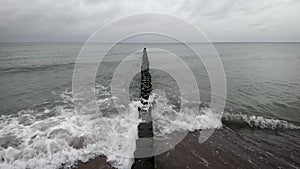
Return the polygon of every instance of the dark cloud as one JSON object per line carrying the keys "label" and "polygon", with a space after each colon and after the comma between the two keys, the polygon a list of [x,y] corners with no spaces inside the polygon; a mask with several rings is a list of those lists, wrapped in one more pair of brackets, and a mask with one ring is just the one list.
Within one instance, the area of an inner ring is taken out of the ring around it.
{"label": "dark cloud", "polygon": [[[0,41],[84,41],[98,29],[105,24],[117,18],[143,12],[157,12],[171,14],[185,19],[191,22],[202,30],[214,41],[300,41],[300,24],[299,20],[300,2],[296,0],[266,0],[262,1],[258,0],[247,1],[241,0],[217,0],[213,1],[199,0],[189,0],[180,2],[173,0],[164,1],[158,0],[139,1],[137,0],[126,1],[108,0],[72,0],[68,1],[54,0],[1,0],[0,11]],[[143,24],[142,20],[135,23],[129,23],[123,29],[136,29],[135,25]]]}

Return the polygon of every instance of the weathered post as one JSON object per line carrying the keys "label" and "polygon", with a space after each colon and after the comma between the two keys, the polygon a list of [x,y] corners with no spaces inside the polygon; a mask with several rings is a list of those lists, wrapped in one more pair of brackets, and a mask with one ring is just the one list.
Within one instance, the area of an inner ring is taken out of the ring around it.
{"label": "weathered post", "polygon": [[[143,107],[142,107],[140,108],[139,109],[139,114],[140,118],[145,122],[139,124],[138,127],[138,134],[139,138],[136,142],[136,150],[134,154],[135,156],[135,160],[133,166],[132,164],[132,169],[154,169],[154,159],[153,155],[154,151],[153,146],[153,124],[151,114],[151,106],[147,109]],[[146,50],[144,47],[143,54],[141,70],[141,101],[143,105],[147,105],[148,104],[148,100],[152,90],[151,75],[149,72],[149,62]],[[145,155],[146,154],[151,154],[151,156],[149,157],[139,158]]]}

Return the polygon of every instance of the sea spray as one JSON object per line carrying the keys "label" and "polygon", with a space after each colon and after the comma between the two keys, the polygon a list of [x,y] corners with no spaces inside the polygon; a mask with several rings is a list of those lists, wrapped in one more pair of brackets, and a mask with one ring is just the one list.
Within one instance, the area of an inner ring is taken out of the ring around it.
{"label": "sea spray", "polygon": [[[75,112],[72,104],[74,100],[71,91],[67,90],[60,96],[64,99],[56,105],[48,103],[38,105],[30,109],[20,111],[16,114],[7,116],[3,115],[0,118],[0,168],[7,169],[27,169],[25,168],[38,169],[43,168],[47,169],[60,168],[64,163],[64,167],[69,167],[75,164],[78,160],[85,161],[100,155],[105,155],[107,159],[114,167],[122,169],[128,168],[132,165],[133,159],[126,158],[132,156],[135,149],[135,141],[137,138],[137,126],[141,121],[138,117],[138,109],[141,105],[141,101],[133,101],[127,106],[117,105],[123,107],[124,111],[117,114],[115,112],[103,117],[99,118],[95,115],[91,118],[83,118]],[[219,118],[215,114],[212,109],[207,106],[199,109],[199,105],[189,106],[180,111],[174,108],[174,105],[170,104],[165,96],[159,93],[153,93],[149,98],[149,104],[153,104],[152,114],[154,121],[154,133],[156,137],[164,137],[176,131],[193,131],[201,129],[220,128],[222,124]],[[261,128],[282,129],[300,129],[295,125],[282,120],[268,119],[261,116],[250,116],[225,112],[222,121],[230,124],[234,121],[241,121],[251,127]],[[107,88],[96,86],[98,91],[102,96],[97,101],[100,107],[105,108],[110,105],[111,99]],[[82,119],[91,119],[86,122]],[[120,154],[127,156],[123,158]]]}
{"label": "sea spray", "polygon": [[165,95],[160,93],[156,94],[154,93],[155,96],[153,110],[152,108],[152,113],[154,124],[154,128],[155,136],[159,137],[163,137],[176,131],[193,131],[203,129],[216,129],[222,127],[222,125],[219,114],[214,112],[211,108],[207,107],[199,107],[199,104],[191,104],[188,106],[184,107],[181,111],[174,108],[174,105],[171,105]]}
{"label": "sea spray", "polygon": [[225,112],[222,119],[223,123],[227,124],[228,125],[238,125],[240,129],[241,127],[242,126],[247,125],[248,127],[266,129],[274,129],[272,130],[279,129],[288,129],[293,130],[300,129],[300,126],[295,126],[297,125],[288,122],[284,120],[274,119],[268,118],[262,117],[264,116],[247,115],[239,113],[231,113]]}
{"label": "sea spray", "polygon": [[[44,168],[48,169],[59,168],[63,165],[66,167],[70,167],[78,161],[87,161],[92,158],[96,157],[100,155],[105,155],[107,159],[114,167],[123,169],[131,167],[132,159],[127,157],[133,157],[133,153],[135,149],[135,141],[137,137],[137,126],[140,122],[137,109],[139,103],[135,102],[131,102],[128,109],[119,115],[115,113],[106,117],[97,118],[97,116],[89,114],[83,117],[75,112],[72,105],[68,105],[75,100],[70,96],[71,93],[67,91],[62,95],[65,105],[57,105],[50,109],[46,107],[38,108],[40,111],[30,109],[21,111],[16,116],[1,116],[0,133],[1,144],[0,153],[0,160],[1,158],[0,168],[8,169],[13,168],[23,169],[27,168],[36,169]],[[105,105],[109,105],[110,99],[105,98],[96,101]],[[29,122],[25,122],[24,118],[29,120]],[[2,142],[7,138],[9,141]],[[93,116],[91,118],[86,116]]]}

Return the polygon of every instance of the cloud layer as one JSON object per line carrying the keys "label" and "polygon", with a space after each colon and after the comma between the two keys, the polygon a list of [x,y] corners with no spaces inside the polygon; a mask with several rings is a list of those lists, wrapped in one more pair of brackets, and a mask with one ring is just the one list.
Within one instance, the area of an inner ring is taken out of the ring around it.
{"label": "cloud layer", "polygon": [[190,0],[186,1],[164,0],[155,0],[143,1],[133,0],[129,1],[105,0],[71,0],[67,1],[55,0],[0,0],[0,41],[9,41],[13,42],[26,41],[67,41],[85,41],[99,28],[105,24],[115,19],[132,14],[146,12],[154,12],[165,13],[178,16],[189,21],[206,33],[209,38],[213,41],[300,41],[300,23],[299,19],[300,13],[300,1],[296,0],[253,0],[249,1],[239,0],[217,0],[213,1],[203,0]]}

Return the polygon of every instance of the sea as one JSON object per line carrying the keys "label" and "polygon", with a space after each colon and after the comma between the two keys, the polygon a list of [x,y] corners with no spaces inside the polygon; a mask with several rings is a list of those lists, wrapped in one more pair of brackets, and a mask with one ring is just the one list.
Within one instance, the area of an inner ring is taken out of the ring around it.
{"label": "sea", "polygon": [[[167,43],[126,43],[116,44],[100,61],[97,53],[111,44],[93,43],[85,55],[93,56],[83,63],[77,62],[85,43],[29,43],[0,43],[0,169],[41,169],[70,168],[80,161],[84,162],[101,155],[106,157],[108,162],[115,168],[123,169],[130,168],[133,162],[133,155],[136,147],[137,127],[141,120],[138,115],[138,108],[140,104],[140,74],[133,74],[128,87],[123,90],[129,93],[128,103],[121,100],[122,104],[118,104],[118,97],[113,95],[111,83],[115,72],[121,63],[125,65],[125,70],[130,71],[132,67],[140,69],[143,48],[147,48],[149,60],[156,57],[161,63],[161,69],[150,68],[152,78],[153,90],[151,97],[153,102],[152,115],[154,119],[154,130],[156,137],[163,138],[177,131],[198,132],[209,129],[213,129],[217,135],[212,134],[212,138],[208,138],[207,142],[219,142],[221,146],[215,145],[219,150],[226,150],[232,158],[226,157],[226,152],[222,158],[229,168],[300,168],[300,43],[212,43],[221,61],[223,66],[216,69],[224,69],[226,98],[224,110],[218,112],[211,106],[212,96],[212,88],[210,77],[205,66],[201,61],[187,46],[194,48],[200,48],[204,45],[200,43],[185,44]],[[167,51],[171,51],[179,57],[192,72],[197,83],[201,102],[196,102],[181,98],[183,92],[177,80],[170,71],[165,71],[164,67],[179,73],[183,80],[186,75],[182,69],[181,63],[171,62],[166,59]],[[95,94],[94,102],[98,110],[89,109],[90,102],[81,102],[80,91],[74,92],[74,69],[77,65],[79,69],[87,69],[99,63],[97,72],[87,72],[95,74],[95,79],[91,85]],[[237,161],[248,161],[247,166],[229,165],[238,164]],[[130,77],[126,71],[121,72],[118,76]],[[74,106],[80,101],[80,110]],[[181,109],[183,104],[188,105]],[[123,84],[120,80],[116,83]],[[216,114],[221,116],[212,116]]]}

